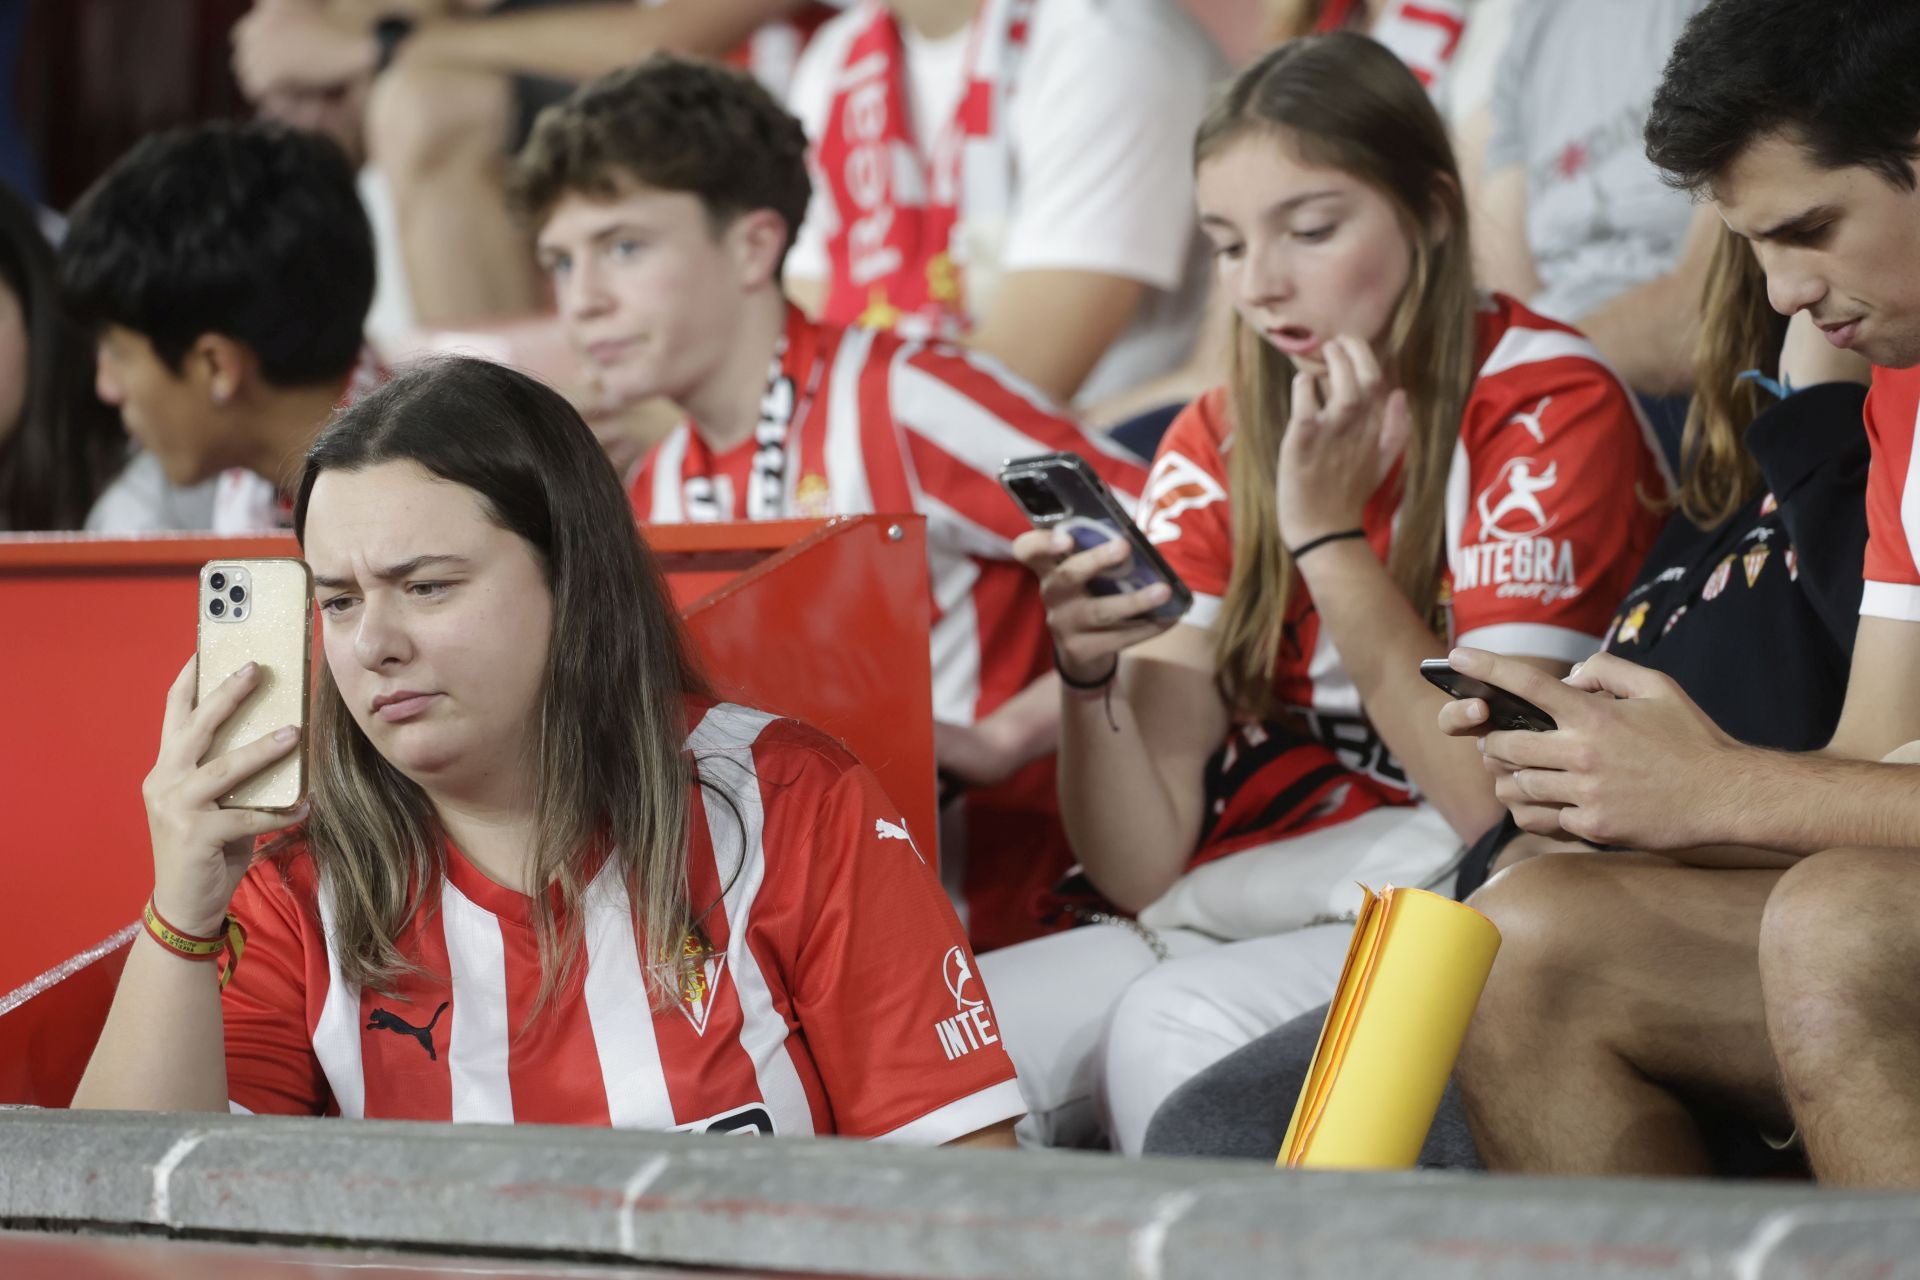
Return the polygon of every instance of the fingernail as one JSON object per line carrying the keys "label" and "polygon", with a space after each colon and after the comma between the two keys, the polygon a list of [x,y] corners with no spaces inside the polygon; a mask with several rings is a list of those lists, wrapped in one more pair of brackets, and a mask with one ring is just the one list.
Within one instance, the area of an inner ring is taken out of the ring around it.
{"label": "fingernail", "polygon": [[1166,583],[1155,583],[1147,588],[1147,597],[1156,602],[1163,601],[1169,597],[1170,589]]}
{"label": "fingernail", "polygon": [[298,737],[299,731],[297,727],[289,725],[277,730],[273,735],[275,743],[284,744],[290,743]]}
{"label": "fingernail", "polygon": [[252,676],[258,669],[258,662],[250,660],[240,668],[236,674],[243,676]]}
{"label": "fingernail", "polygon": [[1448,654],[1449,664],[1457,670],[1462,670],[1472,663],[1472,656],[1467,650],[1460,648],[1455,648]]}

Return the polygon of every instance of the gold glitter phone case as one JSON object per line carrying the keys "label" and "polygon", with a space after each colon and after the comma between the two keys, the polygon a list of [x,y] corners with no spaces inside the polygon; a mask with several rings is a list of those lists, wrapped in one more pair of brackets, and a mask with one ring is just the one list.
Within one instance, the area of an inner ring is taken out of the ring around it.
{"label": "gold glitter phone case", "polygon": [[[204,565],[199,576],[196,705],[249,660],[259,663],[262,677],[258,686],[215,733],[208,760],[290,724],[299,726],[304,736],[308,722],[312,633],[312,591],[310,571],[304,561],[293,558],[216,560]],[[285,810],[297,806],[306,791],[306,745],[304,741],[292,752],[238,785],[218,802],[222,808]]]}

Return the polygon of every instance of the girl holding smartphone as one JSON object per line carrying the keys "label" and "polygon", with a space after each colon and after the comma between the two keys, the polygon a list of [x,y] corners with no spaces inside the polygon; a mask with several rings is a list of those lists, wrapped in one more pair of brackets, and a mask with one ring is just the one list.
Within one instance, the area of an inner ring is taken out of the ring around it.
{"label": "girl holding smartphone", "polygon": [[1462,847],[1503,816],[1475,750],[1432,730],[1442,694],[1419,678],[1418,662],[1472,642],[1563,672],[1594,650],[1658,525],[1665,472],[1632,396],[1578,333],[1473,287],[1461,184],[1443,126],[1418,82],[1390,52],[1363,36],[1336,34],[1288,42],[1228,84],[1198,132],[1195,149],[1199,216],[1234,308],[1230,383],[1193,403],[1167,432],[1142,503],[1140,524],[1196,598],[1178,624],[1140,618],[1167,597],[1161,585],[1122,597],[1090,595],[1086,583],[1126,553],[1120,545],[1076,553],[1055,533],[1025,534],[1015,551],[1039,576],[1063,681],[1060,797],[1076,856],[1115,910],[1097,924],[985,956],[1038,1139],[1079,1143],[1104,1122],[1115,1145],[1136,1151],[1156,1104],[1191,1074],[1332,992],[1362,881],[1450,889]]}
{"label": "girl holding smartphone", "polygon": [[417,366],[342,413],[309,450],[294,520],[313,578],[325,654],[314,705],[307,806],[256,856],[252,840],[287,824],[288,815],[217,807],[217,797],[296,746],[286,730],[211,756],[213,734],[251,692],[258,675],[242,669],[194,705],[192,662],[169,691],[157,762],[144,787],[153,841],[155,888],[75,1106],[502,1122],[529,1121],[784,1135],[833,1133],[919,1143],[1003,1143],[1021,1104],[1005,1052],[986,1039],[957,1054],[938,1030],[961,1007],[974,1025],[994,1018],[952,909],[872,775],[827,737],[797,722],[714,700],[696,669],[655,561],[639,537],[618,481],[587,426],[559,394],[510,369],[471,359]]}

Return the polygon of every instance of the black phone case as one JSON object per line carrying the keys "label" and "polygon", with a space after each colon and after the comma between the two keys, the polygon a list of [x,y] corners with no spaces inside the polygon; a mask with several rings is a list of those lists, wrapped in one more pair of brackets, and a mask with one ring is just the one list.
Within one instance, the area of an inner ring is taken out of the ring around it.
{"label": "black phone case", "polygon": [[[1000,470],[1000,484],[1037,529],[1064,529],[1080,550],[1090,550],[1118,537],[1129,542],[1132,552],[1130,559],[1087,584],[1093,594],[1114,595],[1132,592],[1162,581],[1172,589],[1168,600],[1142,617],[1176,621],[1192,607],[1192,594],[1126,513],[1094,470],[1077,454],[1057,453],[1010,461]],[[1058,509],[1038,512],[1020,490],[1024,483],[1040,484]]]}
{"label": "black phone case", "polygon": [[1558,727],[1551,715],[1515,694],[1454,670],[1442,660],[1430,660],[1420,663],[1422,677],[1456,699],[1478,698],[1488,703],[1490,728],[1501,730],[1552,731]]}

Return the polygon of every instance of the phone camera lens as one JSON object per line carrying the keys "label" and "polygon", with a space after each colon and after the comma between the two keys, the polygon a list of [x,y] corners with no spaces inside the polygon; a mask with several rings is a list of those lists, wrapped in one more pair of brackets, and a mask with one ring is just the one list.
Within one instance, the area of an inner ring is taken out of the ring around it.
{"label": "phone camera lens", "polygon": [[223,573],[215,572],[209,576],[209,584],[212,589],[216,591],[224,590],[227,582],[226,577]]}
{"label": "phone camera lens", "polygon": [[1065,509],[1048,485],[1030,476],[1017,476],[1009,479],[1008,486],[1031,515],[1038,517],[1048,517],[1063,514]]}
{"label": "phone camera lens", "polygon": [[246,597],[246,592],[244,587],[235,584],[232,588],[229,594],[234,603],[238,604],[244,601]]}
{"label": "phone camera lens", "polygon": [[209,602],[209,611],[211,615],[217,618],[223,616],[226,611],[226,605],[224,600],[216,598]]}

